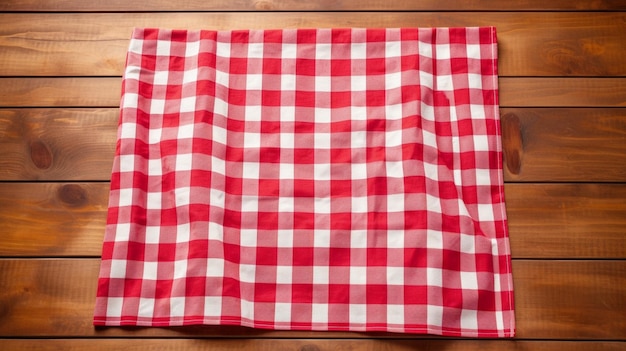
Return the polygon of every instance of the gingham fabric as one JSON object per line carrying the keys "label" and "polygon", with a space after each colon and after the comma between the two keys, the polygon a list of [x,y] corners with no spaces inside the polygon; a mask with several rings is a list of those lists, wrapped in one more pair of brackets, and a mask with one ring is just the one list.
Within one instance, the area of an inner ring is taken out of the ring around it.
{"label": "gingham fabric", "polygon": [[209,31],[135,29],[131,41],[124,75],[121,114],[94,321],[95,325],[177,326],[199,324],[237,325],[271,329],[405,332],[474,337],[510,337],[515,334],[510,255],[504,202],[497,86],[497,57],[495,28],[369,29],[316,29]]}

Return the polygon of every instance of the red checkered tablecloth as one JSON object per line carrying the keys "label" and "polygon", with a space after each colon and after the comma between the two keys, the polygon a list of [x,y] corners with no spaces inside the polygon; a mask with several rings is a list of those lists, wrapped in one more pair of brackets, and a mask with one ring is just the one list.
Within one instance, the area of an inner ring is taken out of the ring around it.
{"label": "red checkered tablecloth", "polygon": [[510,337],[514,335],[513,289],[503,187],[497,84],[497,53],[495,28],[313,29],[206,31],[135,29],[128,49],[121,104],[121,113],[94,318],[94,325],[176,326],[198,324],[237,325],[267,329],[381,331],[476,337]]}

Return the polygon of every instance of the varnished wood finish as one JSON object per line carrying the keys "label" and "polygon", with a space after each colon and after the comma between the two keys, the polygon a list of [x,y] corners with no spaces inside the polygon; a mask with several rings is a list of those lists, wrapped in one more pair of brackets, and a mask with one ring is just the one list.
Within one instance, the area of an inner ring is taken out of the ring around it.
{"label": "varnished wood finish", "polygon": [[121,87],[121,78],[113,78],[73,77],[69,78],[0,78],[0,107],[115,107],[119,106]]}
{"label": "varnished wood finish", "polygon": [[[626,109],[620,108],[501,108],[502,121],[505,180],[510,181],[588,181],[626,181]],[[616,88],[616,93],[624,95],[626,89]],[[581,94],[592,94],[588,89],[586,93],[581,88]]]}
{"label": "varnished wood finish", "polygon": [[[0,304],[3,308],[0,318],[0,336],[48,337],[53,336],[101,337],[105,336],[166,336],[173,337],[179,335],[244,337],[248,336],[306,338],[312,335],[323,338],[365,338],[377,335],[393,338],[394,334],[332,333],[249,330],[244,328],[200,327],[184,328],[140,328],[130,329],[110,328],[94,329],[91,325],[95,287],[99,266],[99,259],[52,259],[44,260],[22,259],[0,259],[0,282],[11,282],[10,286],[3,286],[0,295]],[[549,261],[515,260],[513,264],[516,304],[519,313],[516,318],[519,338],[580,339],[619,340],[626,325],[626,260],[590,261]]]}
{"label": "varnished wood finish", "polygon": [[[626,185],[620,184],[506,184],[505,189],[513,258],[609,258],[626,259]],[[76,257],[96,257],[100,255],[107,206],[109,183],[45,183],[0,183],[0,222],[5,224],[0,227],[0,257],[40,256],[53,257],[71,256]]]}
{"label": "varnished wood finish", "polygon": [[33,257],[40,256],[100,256],[105,224],[109,183],[40,183],[0,183],[0,224],[0,256],[29,256]]}
{"label": "varnished wood finish", "polygon": [[168,13],[30,14],[0,14],[0,76],[118,76],[122,74],[126,48],[133,27],[152,27],[202,29],[225,29],[293,27],[398,27],[497,26],[499,46],[499,75],[504,76],[626,76],[626,47],[622,44],[626,33],[626,17],[624,13],[602,12],[566,13],[476,12],[469,15],[462,12],[386,12],[372,13],[350,12],[235,12],[182,13]]}
{"label": "varnished wood finish", "polygon": [[[500,107],[626,107],[626,79],[618,78],[507,78],[499,78]],[[110,77],[105,78],[83,77],[62,78],[0,78],[0,107],[115,107],[119,105],[119,96],[121,89],[121,79]]]}
{"label": "varnished wood finish", "polygon": [[476,351],[497,351],[506,350],[529,351],[623,351],[625,346],[621,342],[601,341],[580,343],[569,341],[487,341],[465,340],[435,340],[418,338],[413,340],[386,340],[374,339],[370,340],[358,339],[337,340],[315,339],[260,339],[256,340],[236,339],[162,339],[158,340],[152,339],[138,341],[133,339],[50,339],[4,340],[3,345],[8,350],[37,351],[82,351],[86,350],[97,351],[159,351],[163,350],[176,351],[209,350],[240,351],[308,351],[331,350],[358,351],[420,351],[443,350]]}
{"label": "varnished wood finish", "polygon": [[[505,155],[505,180],[510,181],[538,182],[553,181],[590,181],[613,182],[626,180],[626,108],[502,108],[503,144]],[[79,180],[109,180],[114,150],[118,117],[118,108],[18,108],[0,110],[0,180],[52,180],[56,181]],[[81,98],[83,89],[76,88],[76,95]]]}
{"label": "varnished wood finish", "polygon": [[0,155],[1,159],[0,180],[109,180],[115,148],[116,134],[119,114],[117,109],[0,109]]}
{"label": "varnished wood finish", "polygon": [[409,0],[398,0],[391,2],[376,0],[321,0],[315,1],[281,0],[216,0],[212,1],[188,0],[183,3],[164,0],[153,0],[148,4],[118,0],[113,0],[98,2],[93,2],[78,0],[59,0],[55,1],[35,0],[14,0],[0,3],[0,10],[7,11],[29,11],[34,12],[43,11],[137,11],[141,12],[147,9],[154,11],[356,11],[368,10],[383,11],[431,11],[470,10],[512,11],[519,10],[525,11],[542,10],[567,11],[608,10],[626,10],[626,6],[621,0],[599,0],[595,1],[581,0],[558,0],[548,1],[536,0],[516,1],[484,0],[480,1],[450,0],[443,2],[436,0],[413,1]]}
{"label": "varnished wood finish", "polygon": [[159,351],[163,350],[174,351],[189,351],[212,350],[237,351],[248,349],[253,349],[259,351],[318,351],[323,350],[368,351],[378,350],[395,351],[425,351],[436,350],[459,351],[505,351],[509,350],[524,351],[623,351],[623,344],[619,342],[604,341],[579,343],[570,341],[504,341],[446,340],[436,340],[419,338],[414,340],[364,339],[341,339],[337,340],[317,339],[259,339],[255,340],[229,339],[29,339],[25,340],[17,339],[3,340],[3,346],[5,351],[82,351],[86,350],[95,351]]}
{"label": "varnished wood finish", "polygon": [[[16,0],[0,2],[0,111],[0,350],[201,350],[380,350],[538,350],[626,350],[626,59],[626,2],[619,0],[425,1],[335,0],[306,1],[288,0],[142,1]],[[200,326],[177,328],[94,328],[91,322],[106,213],[110,172],[114,153],[122,70],[132,27],[228,29],[318,27],[417,27],[495,25],[498,33],[500,99],[503,137],[505,188],[513,261],[518,334],[515,340],[484,340],[378,333],[268,331],[234,327]]]}
{"label": "varnished wood finish", "polygon": [[552,184],[546,183],[518,184],[505,184],[505,188],[512,254],[514,258],[613,258],[626,259],[626,186],[622,184]]}
{"label": "varnished wood finish", "polygon": [[626,79],[618,78],[500,78],[500,104],[504,107],[524,107],[528,106],[543,107],[626,107]]}

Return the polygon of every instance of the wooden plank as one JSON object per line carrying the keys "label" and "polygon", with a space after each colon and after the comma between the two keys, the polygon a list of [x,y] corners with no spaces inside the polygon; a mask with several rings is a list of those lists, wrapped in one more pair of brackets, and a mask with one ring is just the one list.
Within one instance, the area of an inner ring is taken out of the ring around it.
{"label": "wooden plank", "polygon": [[466,1],[462,0],[450,0],[443,2],[436,0],[423,0],[418,2],[409,0],[396,0],[392,2],[386,2],[378,0],[323,0],[304,2],[296,0],[214,0],[209,2],[198,0],[188,0],[183,3],[163,0],[153,0],[148,3],[131,2],[120,0],[111,0],[103,2],[89,2],[78,0],[59,0],[55,1],[35,0],[15,0],[0,3],[0,11],[58,12],[81,11],[121,11],[130,12],[137,11],[141,12],[154,11],[362,11],[366,10],[385,11],[454,11],[458,10],[469,11],[535,11],[539,10],[564,11],[586,11],[590,10],[609,11],[625,10],[626,6],[621,0],[599,0],[595,1],[581,0],[555,0],[551,1],[533,0],[503,2],[499,0]]}
{"label": "wooden plank", "polygon": [[626,258],[626,184],[505,184],[505,192],[511,247],[513,258]]}
{"label": "wooden plank", "polygon": [[[437,1],[324,0],[316,1],[280,0],[151,1],[147,3],[115,0],[92,2],[76,0],[16,0],[0,2],[0,11],[33,11],[41,14],[0,13],[0,77],[17,77],[0,81],[0,106],[36,106],[111,107],[91,121],[91,107],[73,115],[71,109],[0,111],[0,335],[1,350],[154,350],[245,349],[274,350],[512,350],[626,350],[625,254],[626,203],[624,112],[624,82],[599,81],[598,77],[625,77],[626,1],[618,0]],[[94,329],[90,325],[97,259],[65,260],[13,259],[6,256],[50,257],[99,255],[109,183],[84,182],[108,180],[117,115],[119,81],[96,80],[92,88],[66,97],[62,89],[79,87],[84,83],[65,82],[50,89],[46,84],[23,87],[20,105],[6,99],[4,84],[19,84],[22,77],[119,77],[131,27],[141,23],[182,28],[212,26],[216,29],[264,27],[332,25],[353,26],[438,25],[496,24],[499,34],[501,86],[510,77],[587,77],[591,80],[560,81],[539,81],[535,84],[506,84],[501,96],[505,118],[506,179],[506,191],[515,272],[519,338],[515,340],[461,340],[388,334],[266,332],[241,328],[202,327],[150,329]],[[23,120],[24,126],[11,124],[12,135],[3,134],[8,128],[1,116]],[[135,11],[140,13],[68,14],[73,11]],[[530,184],[530,182],[583,182],[583,184]],[[564,258],[568,261],[541,261],[536,258]],[[232,13],[192,13],[198,11],[237,11]],[[395,13],[390,11],[434,11],[430,13]],[[271,13],[266,11],[304,11],[308,13]],[[601,258],[597,261],[571,261],[578,258]],[[66,134],[53,126],[66,124]],[[79,121],[62,121],[65,114]],[[588,182],[621,182],[617,184],[592,184]],[[518,108],[527,106],[545,106],[551,108]],[[611,109],[581,107],[605,106]]]}
{"label": "wooden plank", "polygon": [[[626,184],[507,184],[505,188],[512,254],[514,258],[607,258],[626,259]],[[99,257],[104,231],[109,183],[0,183],[0,241],[0,256],[9,257],[30,256],[49,257],[70,256],[87,257]]]}
{"label": "wooden plank", "polygon": [[0,183],[0,252],[0,256],[42,256],[46,257],[63,256],[100,256],[105,225],[109,191],[109,183],[39,183]]}
{"label": "wooden plank", "polygon": [[0,107],[56,106],[75,107],[118,107],[120,102],[121,84],[121,78],[0,78]]}
{"label": "wooden plank", "polygon": [[[544,338],[554,337],[572,339],[593,339],[600,338],[624,340],[626,327],[626,261],[518,261],[513,263],[513,273],[516,292],[516,319],[518,323],[518,338],[534,338],[536,334]],[[607,320],[615,318],[614,323]],[[598,312],[602,316],[595,316]]]}
{"label": "wooden plank", "polygon": [[[616,78],[499,78],[500,107],[615,107],[626,106],[626,79]],[[0,78],[0,107],[115,107],[119,106],[121,86],[121,79],[116,77],[99,78],[91,77],[73,77],[69,78]]]}
{"label": "wooden plank", "polygon": [[0,76],[121,76],[132,27],[152,27],[198,29],[292,28],[303,27],[395,27],[496,26],[498,31],[499,51],[499,75],[504,76],[626,76],[626,47],[622,44],[626,33],[626,12],[565,12],[561,13],[547,12],[532,13],[512,12],[449,12],[248,12],[177,13],[107,13],[87,14],[75,13],[43,14],[21,13],[0,14]]}
{"label": "wooden plank", "polygon": [[[15,259],[0,260],[0,337],[152,337],[156,336],[163,337],[246,337],[330,338],[397,337],[397,334],[374,333],[370,334],[348,333],[269,331],[230,327],[210,326],[175,328],[94,328],[91,323],[99,263],[98,259],[65,259],[61,260]],[[623,333],[626,327],[626,261],[558,261],[516,260],[513,267],[517,315],[516,319],[518,337],[524,339],[625,340]]]}
{"label": "wooden plank", "polygon": [[[502,108],[505,181],[626,181],[626,108]],[[109,180],[116,138],[118,112],[117,108],[97,109],[18,108],[14,109],[0,109],[0,180]]]}
{"label": "wooden plank", "polygon": [[109,179],[115,147],[118,113],[116,109],[0,109],[0,180],[32,180],[45,179],[88,180]]}
{"label": "wooden plank", "polygon": [[599,106],[611,107],[626,106],[626,79],[612,78],[524,78],[520,79],[510,78],[500,78],[500,104],[504,107],[525,107],[529,106],[542,107],[560,107],[564,106],[575,107],[584,107]]}
{"label": "wooden plank", "polygon": [[626,109],[568,108],[502,108],[501,113],[505,179],[511,181],[626,181]]}
{"label": "wooden plank", "polygon": [[622,342],[595,342],[547,341],[493,340],[443,340],[421,339],[414,340],[398,339],[6,339],[2,341],[4,351],[56,351],[60,350],[71,351],[116,351],[120,350],[133,351],[157,351],[161,350],[176,351],[197,351],[210,349],[228,351],[252,350],[263,351],[315,351],[324,350],[369,351],[377,350],[396,351],[444,350],[453,351],[505,351],[509,350],[522,351],[623,351],[626,345]]}

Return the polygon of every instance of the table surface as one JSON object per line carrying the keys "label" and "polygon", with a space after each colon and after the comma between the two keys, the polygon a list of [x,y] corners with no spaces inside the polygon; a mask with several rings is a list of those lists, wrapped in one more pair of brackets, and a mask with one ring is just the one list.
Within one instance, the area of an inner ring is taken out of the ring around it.
{"label": "table surface", "polygon": [[[3,350],[116,350],[122,347],[140,350],[198,350],[202,349],[257,350],[626,350],[626,58],[626,2],[569,0],[504,2],[500,1],[398,1],[354,0],[309,2],[266,0],[165,1],[135,2],[112,0],[102,2],[19,0],[0,3],[0,16],[0,343]],[[177,328],[93,328],[92,317],[116,133],[121,77],[128,40],[133,27],[216,29],[320,27],[417,27],[494,25],[498,30],[500,90],[507,206],[513,262],[518,336],[512,340],[481,340],[384,333],[266,331],[235,327],[201,326]]]}

